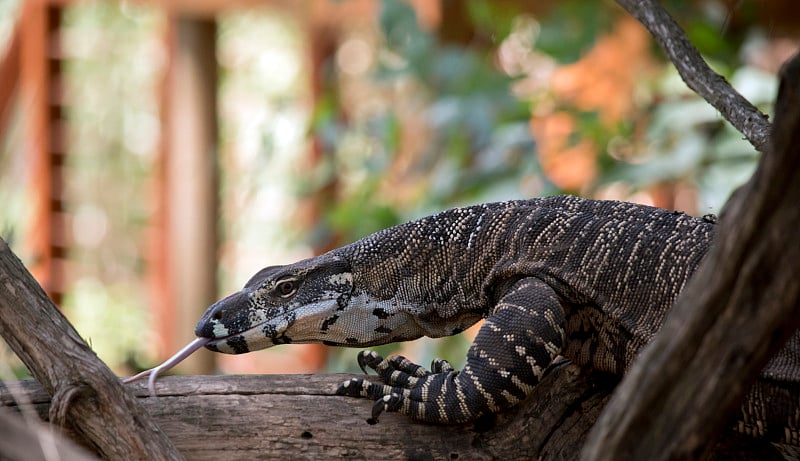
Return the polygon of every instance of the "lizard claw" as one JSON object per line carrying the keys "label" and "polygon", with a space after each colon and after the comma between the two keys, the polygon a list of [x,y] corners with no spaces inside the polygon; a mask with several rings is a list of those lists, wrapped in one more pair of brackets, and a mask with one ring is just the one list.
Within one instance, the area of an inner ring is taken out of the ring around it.
{"label": "lizard claw", "polygon": [[359,378],[352,378],[346,381],[345,381],[339,385],[336,391],[336,395],[348,396],[353,397],[367,397],[367,393],[364,385],[369,383]]}
{"label": "lizard claw", "polygon": [[392,393],[382,397],[375,402],[372,409],[372,414],[371,418],[367,419],[367,423],[371,425],[377,424],[381,413],[397,411],[400,407],[402,402],[402,396],[396,393]]}
{"label": "lizard claw", "polygon": [[437,358],[432,360],[431,365],[431,372],[435,374],[442,373],[448,373],[455,370],[455,369],[448,361],[444,359]]}
{"label": "lizard claw", "polygon": [[340,384],[336,391],[337,395],[353,397],[370,398],[375,400],[372,408],[371,417],[366,420],[368,424],[372,425],[377,424],[380,415],[384,412],[391,412],[398,411],[402,406],[404,397],[400,392],[400,388],[395,388],[396,392],[386,386],[371,383],[360,378],[352,378]]}
{"label": "lizard claw", "polygon": [[368,374],[367,367],[374,369],[379,363],[383,361],[383,357],[376,353],[378,352],[365,350],[358,353],[357,358],[357,362],[360,368],[364,374]]}

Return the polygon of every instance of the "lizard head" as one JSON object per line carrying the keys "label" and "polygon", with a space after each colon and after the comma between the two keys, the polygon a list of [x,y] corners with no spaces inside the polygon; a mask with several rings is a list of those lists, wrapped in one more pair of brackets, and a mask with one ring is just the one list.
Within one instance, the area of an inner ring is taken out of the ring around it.
{"label": "lizard head", "polygon": [[347,308],[353,291],[353,279],[349,264],[344,258],[331,255],[301,261],[292,265],[266,267],[253,276],[245,285],[242,290],[216,302],[207,309],[195,328],[197,337],[210,339],[205,347],[214,351],[236,354],[267,348],[278,344],[323,342],[324,338],[321,333],[333,328],[338,312]]}

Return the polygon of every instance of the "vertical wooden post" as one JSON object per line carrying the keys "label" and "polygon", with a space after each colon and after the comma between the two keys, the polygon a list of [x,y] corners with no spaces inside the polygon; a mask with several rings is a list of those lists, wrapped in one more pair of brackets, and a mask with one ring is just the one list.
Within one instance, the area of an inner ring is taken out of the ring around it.
{"label": "vertical wooden post", "polygon": [[[331,66],[338,44],[338,30],[326,22],[327,18],[311,17],[307,24],[310,80],[310,96],[314,107],[320,102],[325,94],[333,94],[338,84],[330,73]],[[336,200],[338,181],[333,180],[324,187],[315,191],[305,199],[301,206],[301,219],[303,227],[310,228],[320,220],[324,209]],[[321,345],[306,345],[294,352],[301,362],[314,369],[322,369],[327,361],[328,348]],[[309,170],[318,167],[324,156],[322,140],[317,136],[313,136],[307,159]],[[324,240],[316,243],[313,248],[314,254],[321,254],[341,245],[340,235],[331,235]]]}
{"label": "vertical wooden post", "polygon": [[62,6],[42,0],[25,2],[22,15],[21,40],[21,82],[22,106],[25,111],[25,153],[32,163],[32,183],[34,202],[32,217],[30,245],[33,258],[30,264],[31,271],[45,289],[55,304],[60,304],[64,288],[64,259],[66,255],[62,169],[66,152],[66,145],[62,121],[63,114],[60,87],[61,83],[59,26]]}
{"label": "vertical wooden post", "polygon": [[[170,62],[165,81],[162,116],[164,137],[160,165],[160,210],[157,214],[159,229],[154,247],[156,254],[152,259],[157,265],[154,271],[156,292],[155,315],[160,336],[165,341],[159,353],[163,357],[171,354],[194,338],[194,325],[206,307],[217,299],[216,280],[218,233],[217,113],[216,109],[217,67],[215,54],[216,40],[215,20],[184,17],[172,17],[169,26]],[[213,354],[207,352],[195,354],[182,365],[184,371],[192,373],[208,373],[213,371]]]}

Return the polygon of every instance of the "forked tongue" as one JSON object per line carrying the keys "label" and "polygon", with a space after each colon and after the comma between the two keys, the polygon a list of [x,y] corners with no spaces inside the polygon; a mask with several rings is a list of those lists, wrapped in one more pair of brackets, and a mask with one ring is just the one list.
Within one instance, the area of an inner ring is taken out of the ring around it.
{"label": "forked tongue", "polygon": [[134,376],[124,379],[122,383],[126,384],[133,382],[148,376],[148,389],[150,397],[156,397],[155,384],[158,375],[169,370],[184,360],[197,350],[205,346],[212,339],[208,338],[197,338],[161,364],[151,369],[146,370]]}

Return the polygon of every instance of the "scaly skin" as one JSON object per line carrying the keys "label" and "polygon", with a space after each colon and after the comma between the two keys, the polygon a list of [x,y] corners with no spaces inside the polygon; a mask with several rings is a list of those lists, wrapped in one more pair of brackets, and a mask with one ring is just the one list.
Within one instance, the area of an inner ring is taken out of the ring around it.
{"label": "scaly skin", "polygon": [[[560,354],[580,365],[618,374],[623,373],[641,348],[654,336],[681,290],[706,253],[714,234],[714,222],[676,212],[622,202],[596,201],[565,196],[462,207],[387,229],[325,254],[285,266],[267,267],[254,276],[242,290],[210,306],[196,327],[197,337],[208,339],[207,349],[238,354],[287,343],[317,343],[353,347],[365,347],[400,341],[457,334],[483,318],[487,319],[469,350],[464,368],[456,371],[445,361],[434,362],[431,372],[399,356],[385,360],[373,352],[361,352],[358,363],[377,370],[384,384],[355,379],[341,384],[339,394],[375,399],[372,422],[383,411],[398,411],[419,420],[442,423],[460,423],[510,407],[528,396],[554,358]],[[762,417],[754,418],[745,408],[738,429],[755,435],[797,440],[797,411],[777,412],[765,430]],[[775,359],[764,371],[765,380],[790,381],[794,355],[783,354],[783,361]],[[786,399],[797,409],[797,394],[790,394]],[[764,392],[749,398],[762,399]]]}

